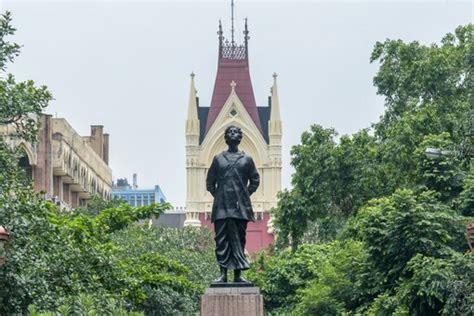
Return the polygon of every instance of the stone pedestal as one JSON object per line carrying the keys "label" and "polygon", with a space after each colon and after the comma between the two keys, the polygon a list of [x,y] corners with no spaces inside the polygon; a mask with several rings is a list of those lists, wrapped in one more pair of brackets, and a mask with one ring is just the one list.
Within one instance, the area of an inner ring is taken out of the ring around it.
{"label": "stone pedestal", "polygon": [[258,287],[241,286],[240,284],[227,283],[225,286],[207,288],[201,302],[201,316],[264,316],[263,298]]}

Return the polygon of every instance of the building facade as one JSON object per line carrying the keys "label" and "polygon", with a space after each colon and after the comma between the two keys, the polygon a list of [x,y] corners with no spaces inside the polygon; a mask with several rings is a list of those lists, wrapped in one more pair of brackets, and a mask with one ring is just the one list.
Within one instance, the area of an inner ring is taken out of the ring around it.
{"label": "building facade", "polygon": [[119,179],[113,187],[112,194],[113,197],[120,198],[129,204],[134,207],[145,206],[155,203],[166,203],[166,198],[161,189],[159,185],[155,185],[154,188],[144,189],[138,189],[136,174],[134,174],[133,186],[129,185],[126,179]]}
{"label": "building facade", "polygon": [[15,137],[14,127],[10,125],[0,126],[0,133],[11,145],[21,147],[25,155],[20,160],[20,164],[25,170],[27,174],[33,181],[35,191],[43,193],[46,198],[67,209],[72,209],[85,205],[94,193],[105,199],[110,199],[112,188],[112,169],[108,166],[109,150],[109,135],[103,133],[103,125],[91,125],[91,135],[82,137],[74,130],[64,118],[54,118],[50,115],[44,114],[39,118],[41,126],[35,143],[30,143]]}
{"label": "building facade", "polygon": [[243,45],[237,45],[233,38],[230,42],[224,38],[221,24],[219,23],[218,39],[219,39],[217,71],[212,98],[209,107],[200,106],[195,87],[194,74],[191,75],[191,84],[185,133],[186,137],[186,161],[187,181],[185,226],[214,227],[210,221],[213,199],[206,189],[205,181],[208,169],[215,155],[227,149],[224,139],[224,131],[230,125],[235,125],[241,128],[244,135],[239,149],[252,156],[260,175],[261,182],[259,188],[251,197],[257,221],[249,224],[247,231],[247,250],[251,252],[267,247],[274,241],[273,231],[269,210],[277,205],[277,192],[281,190],[281,155],[282,123],[280,115],[276,73],[267,106],[257,106],[250,77],[248,50],[249,32],[245,21],[244,40]]}
{"label": "building facade", "polygon": [[[137,182],[137,174],[133,174],[133,184],[129,185],[127,179],[118,179],[112,190],[112,196],[115,198],[120,198],[129,204],[134,207],[145,206],[154,203],[166,203],[166,198],[159,185],[155,185],[155,187],[150,189],[139,189]],[[175,228],[181,228],[184,226],[185,216],[185,211],[184,207],[176,207],[166,211],[158,217],[152,216],[148,222],[150,225],[161,226],[159,225]]]}
{"label": "building facade", "polygon": [[183,207],[175,207],[171,209],[166,211],[157,218],[155,217],[152,218],[152,224],[156,226],[164,226],[172,228],[183,228],[186,216],[185,213],[185,208]]}

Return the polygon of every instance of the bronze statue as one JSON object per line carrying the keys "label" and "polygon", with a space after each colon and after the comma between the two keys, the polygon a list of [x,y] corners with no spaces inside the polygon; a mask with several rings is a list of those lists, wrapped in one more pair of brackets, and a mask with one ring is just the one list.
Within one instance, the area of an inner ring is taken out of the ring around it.
{"label": "bronze statue", "polygon": [[255,221],[250,195],[256,191],[259,185],[259,175],[252,158],[244,153],[239,151],[238,147],[243,135],[241,129],[235,126],[229,126],[225,131],[225,140],[229,149],[215,156],[208,172],[206,181],[207,189],[214,197],[211,220],[214,224],[215,230],[216,254],[217,261],[220,267],[220,275],[213,283],[222,283],[227,282],[227,270],[234,270],[234,282],[250,283],[241,277],[241,271],[249,268],[249,263],[245,254],[246,230],[248,221]]}

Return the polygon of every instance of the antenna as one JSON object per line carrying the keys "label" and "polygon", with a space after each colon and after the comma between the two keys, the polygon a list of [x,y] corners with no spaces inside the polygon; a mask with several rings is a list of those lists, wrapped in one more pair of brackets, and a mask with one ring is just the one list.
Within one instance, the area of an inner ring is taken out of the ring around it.
{"label": "antenna", "polygon": [[231,40],[232,46],[235,46],[234,35],[234,2],[235,1],[231,0]]}

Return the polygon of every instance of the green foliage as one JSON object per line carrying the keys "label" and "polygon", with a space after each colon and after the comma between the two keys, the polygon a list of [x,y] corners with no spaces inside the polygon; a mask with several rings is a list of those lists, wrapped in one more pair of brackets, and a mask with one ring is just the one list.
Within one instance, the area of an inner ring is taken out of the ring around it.
{"label": "green foliage", "polygon": [[392,296],[385,292],[374,299],[367,310],[363,314],[374,316],[394,315],[395,316],[406,316],[410,315],[406,307],[400,304],[396,296]]}
{"label": "green foliage", "polygon": [[170,260],[159,254],[155,253],[146,253],[138,258],[128,259],[124,259],[120,263],[124,270],[124,274],[121,280],[124,289],[121,295],[134,306],[134,309],[142,310],[149,314],[159,311],[165,315],[171,315],[182,312],[186,312],[191,313],[198,308],[193,300],[193,296],[199,297],[203,289],[189,280],[188,279],[189,270],[183,265],[176,261]]}
{"label": "green foliage", "polygon": [[369,315],[432,315],[437,314],[454,315],[471,313],[473,299],[472,292],[474,276],[473,257],[469,254],[461,255],[468,250],[464,237],[465,219],[448,205],[438,199],[438,193],[430,191],[416,193],[408,189],[398,190],[390,196],[371,200],[359,211],[340,240],[318,245],[303,244],[295,251],[286,249],[272,257],[260,256],[250,276],[262,289],[265,296],[267,310],[274,312],[292,312],[299,315],[338,315],[351,313]]}
{"label": "green foliage", "polygon": [[13,36],[16,30],[11,24],[11,13],[7,11],[1,16],[0,21],[0,71],[6,71],[6,66],[8,62],[13,62],[14,58],[19,55],[20,50],[20,46],[16,43],[12,43],[7,40],[7,36]]}
{"label": "green foliage", "polygon": [[[0,293],[3,302],[0,306],[0,314],[7,313],[23,312],[29,304],[34,304],[38,310],[57,310],[68,303],[73,308],[84,306],[88,301],[77,302],[73,299],[92,292],[99,301],[115,300],[129,310],[141,311],[149,313],[159,310],[165,315],[172,315],[181,312],[195,312],[198,308],[198,301],[205,282],[209,282],[211,275],[203,276],[207,272],[216,275],[211,234],[207,231],[193,230],[183,230],[177,231],[165,228],[145,228],[132,223],[152,215],[157,216],[170,205],[158,204],[144,207],[134,208],[127,205],[105,210],[96,216],[62,213],[49,204],[38,199],[37,204],[30,209],[22,209],[23,213],[10,211],[7,218],[25,220],[34,214],[35,223],[25,222],[23,227],[16,227],[13,221],[7,221],[7,227],[11,228],[12,236],[10,251],[7,264],[1,271],[0,278],[5,284],[6,292]],[[182,248],[177,248],[177,241],[188,244]],[[86,306],[98,306],[95,300]],[[38,209],[38,204],[46,203],[43,209]]]}
{"label": "green foliage", "polygon": [[293,249],[297,249],[302,239],[310,224],[309,220],[311,216],[309,208],[306,208],[301,196],[297,190],[288,191],[286,189],[278,193],[278,208],[272,210],[273,214],[273,221],[278,228],[278,234],[277,245],[279,249],[291,244]]}
{"label": "green foliage", "polygon": [[251,266],[251,270],[247,273],[247,277],[260,287],[265,298],[265,305],[266,309],[285,313],[291,311],[296,305],[298,301],[297,294],[298,290],[305,287],[315,276],[318,265],[327,250],[324,245],[314,245],[304,244],[295,251],[287,249],[283,251],[276,256],[266,257],[263,254],[259,259],[259,265],[255,264]]}
{"label": "green foliage", "polygon": [[[472,85],[472,55],[473,39],[472,34],[474,26],[470,24],[456,28],[455,34],[447,34],[441,41],[441,45],[424,46],[417,42],[405,43],[400,40],[387,40],[382,43],[377,41],[371,56],[371,62],[379,61],[380,65],[379,70],[374,79],[374,84],[378,90],[378,94],[385,96],[386,104],[386,111],[381,121],[376,124],[376,131],[383,139],[394,138],[399,126],[411,121],[412,136],[431,134],[439,134],[446,131],[456,140],[461,140],[467,132],[467,114],[470,104],[470,96]],[[406,141],[405,135],[400,135]]]}
{"label": "green foliage", "polygon": [[117,232],[112,235],[112,242],[117,246],[116,251],[117,256],[121,258],[137,258],[146,253],[158,253],[167,258],[181,263],[189,269],[189,279],[204,287],[209,284],[215,277],[218,272],[214,252],[215,246],[211,231],[186,227],[182,229],[173,229],[161,226],[149,228],[138,226],[130,226],[124,230]]}
{"label": "green foliage", "polygon": [[364,289],[358,288],[354,272],[358,270],[360,265],[366,260],[367,255],[361,242],[350,240],[346,240],[343,242],[333,242],[326,245],[328,251],[318,264],[315,278],[309,283],[307,287],[299,291],[299,304],[295,310],[297,315],[339,315],[358,306],[357,298]]}
{"label": "green foliage", "polygon": [[[428,189],[438,192],[442,201],[447,202],[458,196],[462,189],[462,184],[467,166],[462,165],[468,161],[463,161],[462,157],[456,153],[454,144],[451,139],[449,133],[445,132],[439,135],[429,135],[425,136],[419,147],[414,153],[417,160],[417,173],[420,177],[419,182]],[[428,158],[425,152],[426,148],[435,148],[441,151],[442,155],[437,158]]]}
{"label": "green foliage", "polygon": [[88,201],[86,206],[75,209],[75,212],[87,215],[98,215],[101,211],[112,208],[116,208],[127,202],[121,198],[117,197],[116,196],[109,200],[106,200],[101,197],[97,195],[93,195]]}
{"label": "green foliage", "polygon": [[64,316],[73,315],[80,315],[97,316],[101,315],[114,316],[139,316],[144,314],[140,312],[131,312],[126,310],[120,302],[114,299],[108,299],[98,298],[92,295],[81,294],[76,297],[69,298],[65,304],[60,306],[54,311],[45,311],[39,312],[35,305],[30,305],[28,308],[28,315],[33,316],[53,316],[60,315]]}
{"label": "green foliage", "polygon": [[458,253],[453,253],[447,259],[430,257],[419,254],[412,258],[407,265],[407,271],[412,275],[407,281],[402,283],[397,293],[400,302],[405,305],[410,315],[424,315],[431,314],[454,315],[470,315],[474,314],[474,257],[470,254],[462,255]]}
{"label": "green foliage", "polygon": [[166,210],[171,208],[170,203],[155,203],[145,206],[133,207],[128,204],[121,204],[118,208],[106,209],[94,218],[94,225],[98,231],[109,233],[122,229],[139,220],[149,219],[152,215],[157,217]]}
{"label": "green foliage", "polygon": [[459,197],[459,210],[462,215],[467,216],[474,217],[474,163],[471,167],[469,175],[465,178],[464,182],[463,189]]}
{"label": "green foliage", "polygon": [[[27,305],[33,301],[35,297],[45,301],[52,300],[46,293],[51,289],[47,283],[48,258],[44,249],[54,247],[54,238],[48,234],[48,213],[54,209],[52,205],[42,200],[33,193],[31,186],[24,173],[18,166],[18,160],[21,155],[20,151],[9,147],[4,139],[0,136],[0,213],[1,225],[5,226],[11,233],[8,253],[6,259],[6,265],[0,269],[0,283],[2,287],[0,294],[0,314],[8,314],[25,311]],[[34,140],[39,126],[36,118],[40,115],[42,110],[52,98],[46,87],[35,88],[33,81],[17,83],[11,74],[5,74],[7,63],[12,62],[19,53],[19,44],[8,42],[8,37],[14,34],[15,30],[12,26],[10,13],[6,12],[0,16],[0,124],[11,124],[16,127],[17,137],[29,140]]]}
{"label": "green foliage", "polygon": [[375,268],[384,273],[384,282],[388,286],[393,286],[401,277],[405,276],[407,263],[417,254],[435,257],[445,256],[445,252],[449,250],[449,246],[459,249],[462,242],[464,227],[462,219],[451,209],[437,200],[432,192],[425,192],[417,196],[410,190],[399,190],[388,198],[383,198],[371,201],[366,207],[362,208],[356,220],[359,237],[363,240],[371,257]]}
{"label": "green foliage", "polygon": [[[474,25],[457,27],[455,34],[448,34],[439,45],[424,46],[417,42],[409,43],[391,40],[375,44],[370,62],[380,62],[380,68],[373,81],[379,93],[385,97],[386,113],[368,130],[362,130],[350,136],[342,136],[338,141],[336,130],[314,125],[302,135],[300,144],[292,148],[293,189],[280,193],[278,205],[274,210],[274,222],[279,233],[278,248],[280,252],[273,257],[258,260],[262,270],[253,276],[266,292],[267,296],[283,304],[267,304],[267,310],[291,312],[296,314],[327,315],[355,314],[360,315],[473,315],[473,257],[468,254],[464,233],[465,225],[472,220],[474,205],[474,185],[471,160],[466,151],[469,112],[472,108],[473,66],[473,39]],[[285,287],[290,281],[286,280],[276,289],[268,285],[293,266],[292,260],[298,257],[299,248],[311,247],[304,242],[327,242],[317,249],[329,247],[330,251],[316,252],[308,259],[312,264],[310,277],[292,287]],[[441,154],[438,158],[431,158],[426,155],[427,148],[436,148]],[[278,262],[282,269],[273,268],[270,262]],[[283,249],[291,244],[293,251]],[[341,251],[331,247],[337,244]]]}
{"label": "green foliage", "polygon": [[141,226],[131,226],[126,229],[113,234],[113,242],[116,247],[116,256],[126,272],[121,278],[126,290],[121,294],[141,310],[148,312],[159,310],[165,315],[171,315],[181,313],[191,313],[199,310],[199,300],[205,286],[209,284],[218,271],[215,263],[214,246],[210,231],[191,228],[177,229],[162,227],[153,227],[149,229]]}
{"label": "green foliage", "polygon": [[[425,192],[418,195],[409,190],[399,190],[389,197],[373,200],[360,211],[355,221],[356,230],[355,235],[363,241],[369,257],[358,274],[357,279],[364,288],[371,288],[372,292],[359,300],[369,302],[378,295],[370,309],[377,310],[378,300],[388,300],[392,303],[384,306],[392,306],[391,313],[397,310],[407,310],[411,314],[416,313],[425,315],[439,312],[452,293],[447,294],[433,303],[433,297],[428,297],[420,290],[412,290],[407,293],[408,288],[413,289],[413,282],[419,284],[419,274],[426,278],[429,271],[423,272],[417,268],[428,267],[422,265],[414,265],[420,256],[431,262],[438,262],[454,260],[463,251],[467,248],[463,238],[464,227],[463,218],[459,217],[456,212],[437,200],[432,191]],[[455,277],[447,277],[436,282],[447,290],[450,282],[460,278],[459,274]],[[449,272],[441,265],[435,273],[443,274]],[[464,269],[469,270],[468,261],[464,261]],[[466,282],[472,283],[472,279]]]}
{"label": "green foliage", "polygon": [[279,241],[283,246],[289,243],[295,248],[304,239],[307,232],[317,241],[325,241],[334,239],[343,227],[345,220],[369,199],[391,191],[391,181],[387,180],[380,162],[381,158],[376,140],[367,130],[362,130],[351,137],[342,136],[338,145],[335,140],[337,133],[332,129],[325,129],[317,125],[312,125],[309,132],[304,132],[301,139],[301,144],[294,146],[291,152],[295,172],[292,177],[293,189],[289,191],[283,191],[279,197],[279,203],[274,212],[274,221],[279,233]]}
{"label": "green foliage", "polygon": [[[295,169],[292,179],[293,189],[282,193],[277,207],[273,211],[277,230],[281,235],[281,246],[289,244],[296,248],[307,236],[316,236],[316,241],[327,241],[337,237],[346,220],[357,213],[358,209],[371,199],[389,195],[399,188],[408,188],[417,192],[429,189],[439,193],[439,199],[445,202],[455,201],[462,190],[461,184],[469,168],[469,158],[465,149],[465,141],[469,126],[469,111],[472,107],[472,54],[474,25],[458,27],[455,34],[448,34],[439,45],[424,46],[416,42],[406,44],[399,40],[389,40],[375,45],[370,62],[380,62],[380,68],[373,81],[379,93],[385,97],[386,110],[381,119],[372,126],[372,130],[363,129],[351,136],[343,136],[336,142],[337,133],[334,129],[313,125],[308,132],[303,133],[300,144],[293,147],[291,151],[292,159],[291,163]],[[427,159],[424,151],[429,147],[438,148],[448,154],[438,159]]]}

